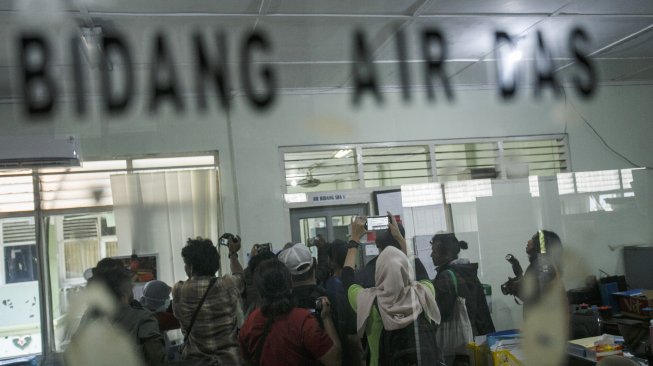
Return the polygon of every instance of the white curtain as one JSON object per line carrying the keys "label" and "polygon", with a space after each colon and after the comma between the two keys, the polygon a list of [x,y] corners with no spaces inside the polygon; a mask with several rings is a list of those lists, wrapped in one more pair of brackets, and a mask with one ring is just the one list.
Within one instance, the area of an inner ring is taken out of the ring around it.
{"label": "white curtain", "polygon": [[188,170],[184,171],[150,172],[111,176],[111,184],[120,254],[147,254],[154,253],[158,254],[159,270],[158,278],[169,284],[186,279],[181,251],[186,242],[187,238],[199,236],[206,237],[217,243],[219,229],[219,204],[217,170]]}

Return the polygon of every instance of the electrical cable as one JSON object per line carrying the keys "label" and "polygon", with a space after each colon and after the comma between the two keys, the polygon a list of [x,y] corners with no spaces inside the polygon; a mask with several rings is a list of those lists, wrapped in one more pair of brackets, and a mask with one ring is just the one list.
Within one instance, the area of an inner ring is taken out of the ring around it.
{"label": "electrical cable", "polygon": [[[569,102],[569,105],[573,108],[576,113],[581,119],[594,133],[598,137],[601,142],[607,149],[620,158],[631,165],[636,168],[641,168],[652,169],[651,167],[638,164],[635,163],[627,157],[619,152],[611,146],[591,124],[578,110],[573,103]],[[567,102],[566,93],[564,93],[565,97],[565,103]],[[565,122],[565,133],[567,127]]]}

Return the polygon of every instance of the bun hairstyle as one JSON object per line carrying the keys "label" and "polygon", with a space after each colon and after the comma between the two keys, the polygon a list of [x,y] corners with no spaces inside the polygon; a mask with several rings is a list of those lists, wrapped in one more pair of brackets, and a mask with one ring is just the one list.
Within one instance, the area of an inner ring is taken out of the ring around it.
{"label": "bun hairstyle", "polygon": [[439,245],[444,253],[450,256],[451,258],[456,259],[461,250],[468,250],[468,243],[465,241],[461,241],[456,238],[455,234],[451,233],[440,233],[433,236],[432,241],[433,245]]}

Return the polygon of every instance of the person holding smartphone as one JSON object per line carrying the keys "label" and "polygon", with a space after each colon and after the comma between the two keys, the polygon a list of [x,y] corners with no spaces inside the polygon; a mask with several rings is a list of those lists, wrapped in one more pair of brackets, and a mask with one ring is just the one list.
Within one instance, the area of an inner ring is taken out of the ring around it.
{"label": "person holding smartphone", "polygon": [[[405,229],[390,212],[387,212],[389,224],[387,229],[377,233],[375,243],[380,254],[386,248],[391,246],[401,250],[405,254],[407,254],[407,244],[405,238]],[[375,274],[378,255],[372,259],[361,269],[356,273],[356,283],[365,288],[375,287]],[[417,281],[428,279],[428,273],[419,258],[414,258],[415,277]],[[366,232],[352,232],[351,238],[348,244],[349,247],[360,245],[360,240]],[[363,216],[358,219],[362,222],[366,222],[367,218]],[[366,230],[363,226],[360,230]]]}

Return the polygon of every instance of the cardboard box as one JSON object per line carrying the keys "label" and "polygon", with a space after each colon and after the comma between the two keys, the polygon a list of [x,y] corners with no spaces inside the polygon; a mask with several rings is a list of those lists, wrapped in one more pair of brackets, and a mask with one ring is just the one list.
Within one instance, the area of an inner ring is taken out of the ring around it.
{"label": "cardboard box", "polygon": [[613,293],[612,295],[617,299],[622,315],[643,319],[651,319],[653,316],[653,290],[635,289],[626,291]]}

